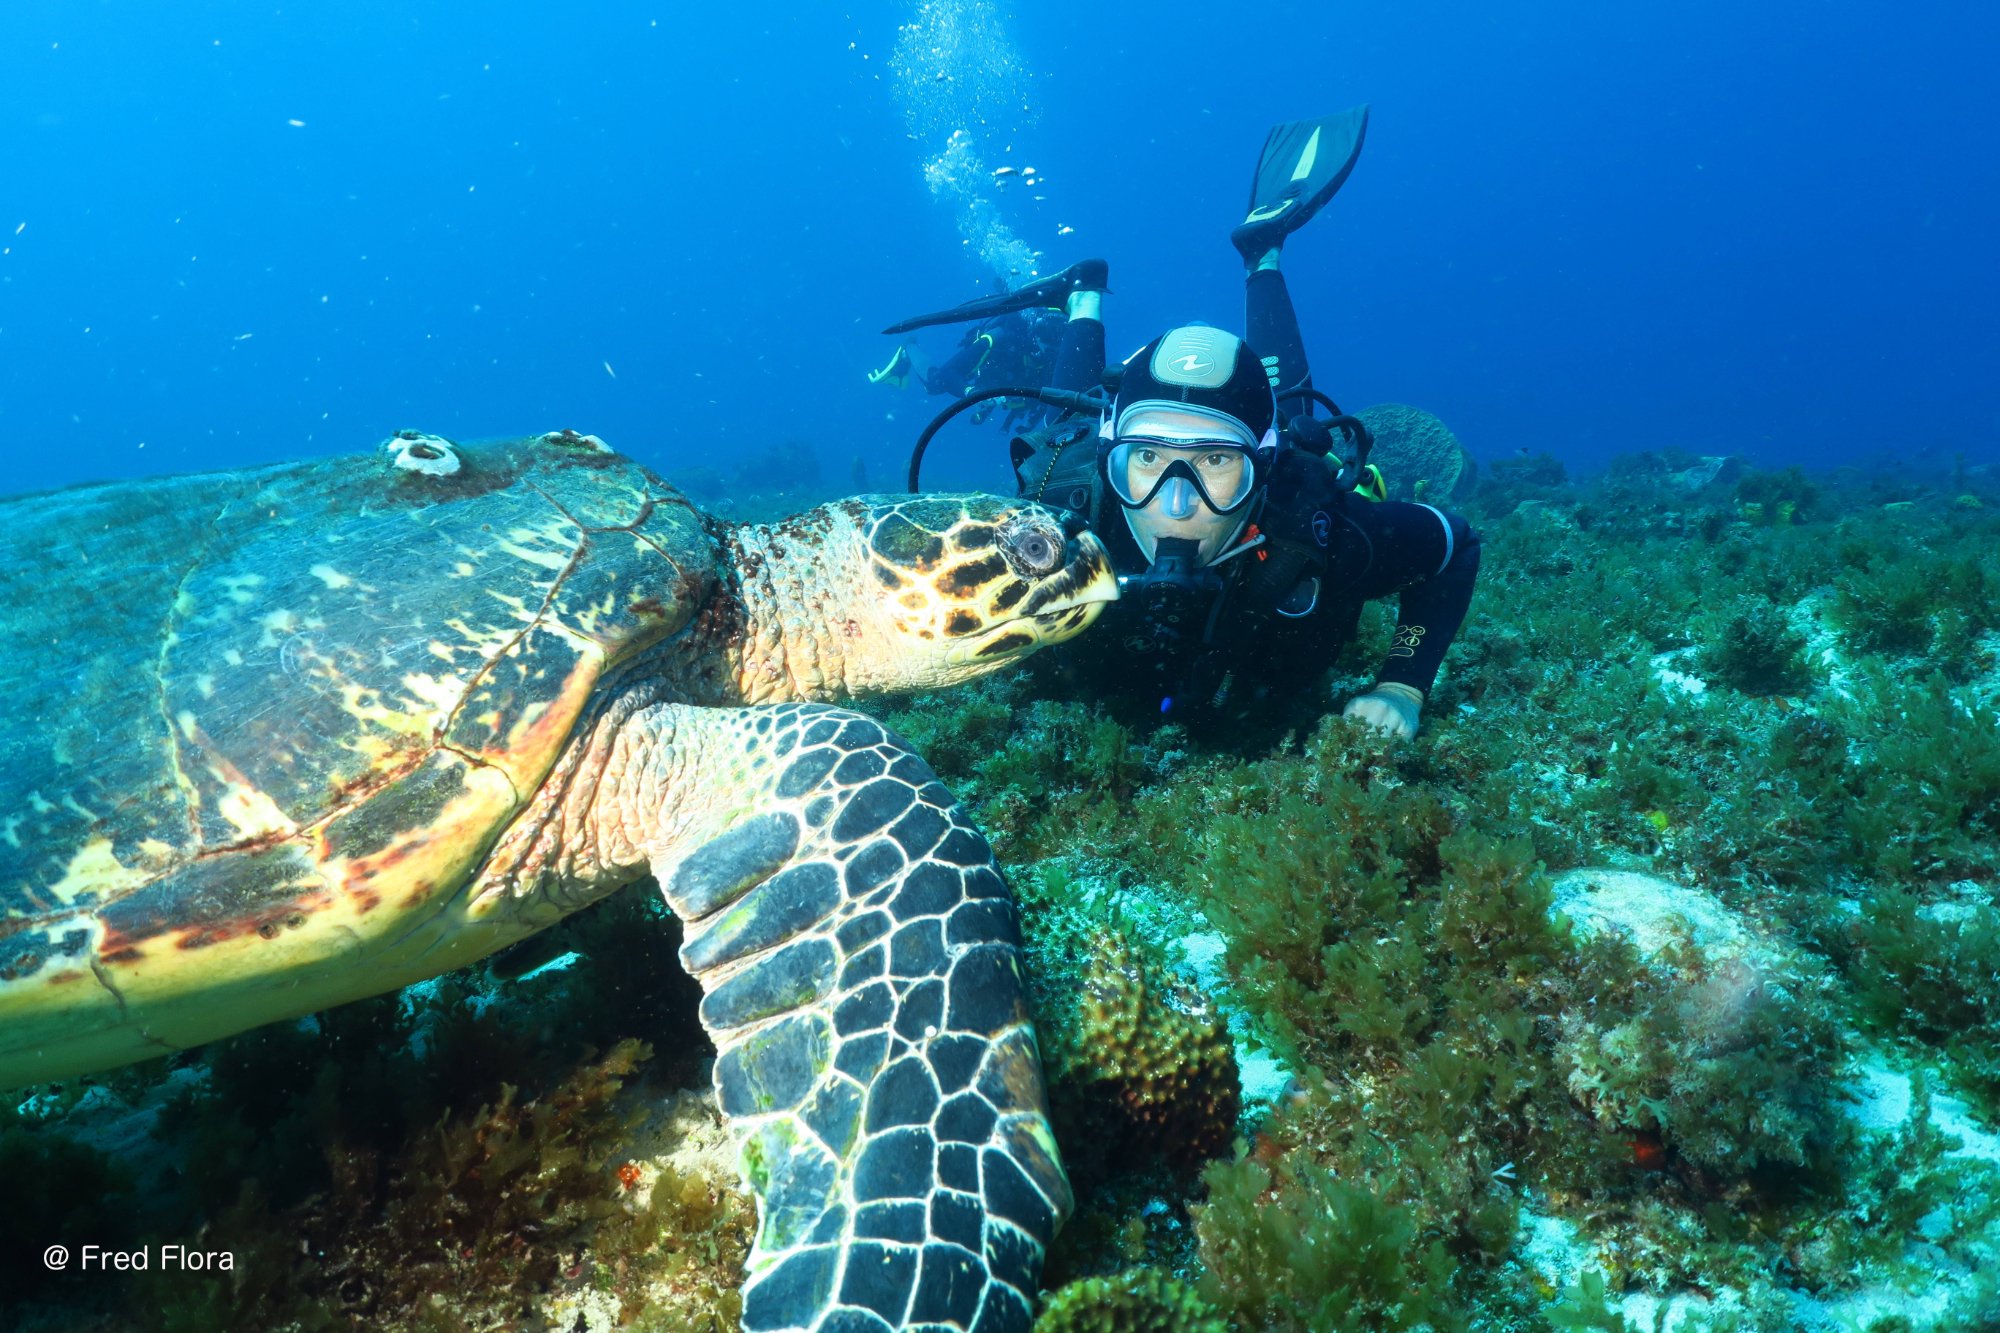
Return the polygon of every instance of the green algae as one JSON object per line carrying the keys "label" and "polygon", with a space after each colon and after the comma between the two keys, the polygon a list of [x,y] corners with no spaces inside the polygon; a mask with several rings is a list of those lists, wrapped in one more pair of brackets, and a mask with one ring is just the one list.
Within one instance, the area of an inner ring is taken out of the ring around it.
{"label": "green algae", "polygon": [[1082,1279],[1051,1295],[1034,1325],[1034,1333],[1227,1333],[1227,1325],[1193,1288],[1156,1269],[1141,1266],[1111,1276]]}
{"label": "green algae", "polygon": [[[557,952],[577,950],[578,961],[495,989],[471,971],[289,1024],[267,1026],[183,1057],[165,1079],[124,1071],[32,1097],[35,1124],[12,1112],[0,1132],[12,1217],[41,1236],[88,1239],[104,1244],[190,1243],[234,1255],[228,1274],[154,1272],[131,1282],[78,1283],[27,1270],[13,1283],[0,1327],[70,1327],[86,1316],[106,1331],[232,1327],[423,1330],[532,1326],[542,1305],[572,1288],[599,1287],[614,1314],[641,1322],[677,1287],[672,1328],[714,1315],[732,1326],[754,1216],[750,1202],[712,1177],[649,1168],[645,1206],[635,1206],[628,1146],[682,1087],[705,1083],[708,1045],[692,1015],[695,989],[673,961],[679,930],[646,895],[631,894],[569,920],[556,933]],[[675,1049],[660,1058],[621,1030],[640,1030]]]}
{"label": "green algae", "polygon": [[[1088,1181],[1050,1281],[1152,1261],[1195,1283],[1242,1328],[1291,1327],[1305,1308],[1347,1327],[1626,1327],[1624,1309],[1667,1311],[1709,1328],[1783,1327],[1799,1298],[1872,1313],[1896,1283],[1930,1295],[1909,1326],[1961,1327],[1992,1299],[1970,1277],[1992,1252],[1993,1172],[1931,1131],[1925,1092],[1901,1123],[1855,1123],[1847,1092],[1869,1041],[1887,1040],[1977,1106],[1991,1083],[1994,861],[1997,676],[1985,606],[2000,533],[1989,514],[1935,501],[1880,522],[1882,495],[1867,478],[1753,473],[1733,485],[1692,458],[1654,458],[1580,488],[1537,459],[1490,468],[1473,509],[1487,548],[1480,595],[1412,746],[1389,746],[1331,720],[1297,733],[1234,738],[1117,724],[1114,711],[1035,699],[1016,676],[896,716],[990,827],[1022,901],[1037,1012],[1054,1051],[1073,1041],[1078,937],[1122,913],[1160,966],[1186,968],[1181,943],[1212,930],[1223,942],[1209,997],[1297,1074],[1290,1097],[1245,1111],[1237,1152],[1191,1189],[1142,1172]],[[1758,965],[1684,944],[1644,957],[1620,937],[1582,937],[1551,912],[1548,870],[1595,865],[1641,869],[1703,890],[1773,946]],[[1914,553],[1932,584],[1925,634],[1857,630],[1866,574]],[[1323,700],[1356,669],[1350,653],[1298,693]],[[1560,1215],[1568,1238],[1555,1255],[1529,1241]]]}
{"label": "green algae", "polygon": [[[1163,985],[1200,985],[1244,1056],[1254,1041],[1295,1074],[1287,1094],[1245,1109],[1229,1146],[1198,1175],[1136,1160],[1092,1171],[1046,1275],[1051,1287],[1153,1267],[1239,1328],[1640,1328],[1671,1307],[1679,1328],[1787,1328],[1806,1299],[1861,1327],[1957,1332],[1994,1326],[1995,1172],[1933,1123],[1934,1107],[1955,1096],[1992,1115],[2000,1098],[2000,919],[2000,720],[1994,655],[2000,494],[1970,508],[1901,480],[1763,474],[1687,487],[1692,458],[1655,456],[1579,487],[1549,458],[1509,459],[1486,471],[1472,512],[1486,542],[1481,591],[1413,745],[1388,746],[1325,715],[1370,664],[1362,647],[1298,688],[1293,715],[1255,734],[1144,727],[1019,672],[915,703],[890,716],[991,835],[1022,905],[1030,988],[1057,1084],[1090,1037],[1074,1016],[1088,980],[1087,933],[1114,928]],[[243,1246],[236,1282],[89,1293],[21,1272],[39,1308],[83,1311],[113,1327],[223,1327],[231,1299],[302,1327],[461,1327],[510,1318],[552,1292],[598,1291],[601,1327],[730,1328],[749,1205],[700,1174],[663,1173],[637,1212],[614,1174],[639,1107],[701,1080],[702,1043],[655,903],[643,919],[579,918],[589,963],[529,981],[531,1004],[490,1006],[486,987],[450,979],[405,1005],[365,1005],[217,1046],[188,1068],[201,1082],[161,1119],[156,1156],[205,1166],[159,1196],[134,1190],[127,1162],[59,1132],[88,1090],[80,1082],[42,1101],[51,1118],[0,1123],[0,1162],[26,1189],[18,1235],[81,1224],[61,1210],[95,1198],[135,1237],[201,1224]],[[1649,957],[1617,937],[1587,937],[1553,914],[1550,873],[1595,865],[1641,870],[1705,891],[1789,961],[1757,976],[1688,942]],[[444,1241],[468,1241],[482,1286],[441,1307],[397,1302],[380,1281],[389,1236],[440,1274]],[[1848,1093],[1882,1050],[1917,1074],[1907,1114],[1885,1123],[1852,1121]],[[547,1211],[523,1250],[470,1217],[492,1201],[468,1175],[476,1164]],[[645,1036],[662,1054],[624,1070],[604,1057],[623,1036]],[[157,1068],[105,1078],[102,1093],[140,1101]],[[698,1291],[696,1306],[661,1305],[662,1280]],[[1186,947],[1196,937],[1219,942],[1205,971]],[[1871,1292],[1931,1293],[1893,1308]]]}

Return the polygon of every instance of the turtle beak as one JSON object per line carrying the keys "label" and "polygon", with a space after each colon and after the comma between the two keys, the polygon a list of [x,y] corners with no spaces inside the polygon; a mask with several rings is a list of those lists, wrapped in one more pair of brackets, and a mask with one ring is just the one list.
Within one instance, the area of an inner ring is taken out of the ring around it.
{"label": "turtle beak", "polygon": [[1089,608],[1089,620],[1094,620],[1104,604],[1117,599],[1119,590],[1108,553],[1099,539],[1089,531],[1080,531],[1068,539],[1065,546],[1066,560],[1061,571],[1040,583],[1023,601],[1022,614],[1040,621],[1078,607]]}

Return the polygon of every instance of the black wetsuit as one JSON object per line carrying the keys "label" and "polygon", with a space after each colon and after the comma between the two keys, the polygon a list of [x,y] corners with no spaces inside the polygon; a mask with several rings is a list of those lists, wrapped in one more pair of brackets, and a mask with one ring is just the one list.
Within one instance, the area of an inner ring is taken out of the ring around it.
{"label": "black wetsuit", "polygon": [[[987,387],[1050,384],[1051,367],[1065,332],[1065,321],[1054,311],[1038,308],[994,316],[969,328],[950,357],[924,372],[923,383],[927,393],[955,398]],[[1038,404],[1008,398],[1004,423],[1009,430],[1042,418],[1047,411]]]}
{"label": "black wetsuit", "polygon": [[[1047,670],[1093,695],[1142,693],[1149,712],[1198,713],[1224,702],[1315,681],[1354,634],[1365,602],[1399,595],[1398,623],[1376,678],[1428,693],[1469,605],[1480,560],[1479,538],[1462,517],[1430,505],[1368,499],[1338,488],[1330,461],[1293,449],[1282,454],[1251,522],[1266,542],[1217,566],[1219,588],[1184,594],[1183,602],[1131,593],[1109,607],[1091,631],[1048,655]],[[1264,270],[1249,277],[1245,343],[1278,366],[1281,418],[1307,412],[1310,375],[1297,320],[1281,273]],[[1102,380],[1105,331],[1097,320],[1070,320],[1056,360],[1056,386],[1083,390]],[[1099,513],[1087,515],[1121,575],[1142,574],[1148,567],[1115,496],[1100,486]]]}

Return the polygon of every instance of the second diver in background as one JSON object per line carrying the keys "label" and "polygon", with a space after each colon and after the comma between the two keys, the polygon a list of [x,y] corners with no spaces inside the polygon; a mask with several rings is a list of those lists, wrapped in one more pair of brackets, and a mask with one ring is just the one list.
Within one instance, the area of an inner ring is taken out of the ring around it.
{"label": "second diver in background", "polygon": [[[1063,675],[1099,698],[1141,695],[1163,715],[1199,715],[1252,702],[1316,679],[1355,633],[1366,601],[1398,597],[1397,623],[1372,687],[1347,702],[1344,713],[1397,736],[1414,736],[1422,707],[1468,608],[1479,566],[1479,538],[1460,515],[1431,505],[1383,500],[1379,474],[1334,455],[1330,424],[1311,416],[1315,395],[1297,318],[1279,264],[1284,240],[1329,201],[1348,176],[1362,144],[1368,113],[1363,106],[1330,118],[1279,125],[1268,135],[1244,221],[1230,235],[1246,266],[1245,337],[1197,323],[1171,329],[1128,359],[1097,419],[1078,417],[1014,438],[1011,454],[1020,493],[1066,511],[1105,541],[1124,590],[1096,627],[1057,658]],[[1101,314],[1109,267],[1088,259],[1022,288],[902,322],[886,332],[1057,307],[1067,316],[1046,383],[1079,393],[1107,382]]]}
{"label": "second diver in background", "polygon": [[[868,373],[869,383],[905,387],[913,380],[929,394],[957,398],[991,386],[1047,383],[1066,325],[1060,309],[1039,305],[1003,310],[971,325],[946,360],[932,364],[912,341],[900,344],[885,365]],[[1041,404],[1009,398],[1002,424],[1010,431],[1041,421],[1049,414]],[[988,401],[973,416],[975,424],[983,420],[993,404]]]}

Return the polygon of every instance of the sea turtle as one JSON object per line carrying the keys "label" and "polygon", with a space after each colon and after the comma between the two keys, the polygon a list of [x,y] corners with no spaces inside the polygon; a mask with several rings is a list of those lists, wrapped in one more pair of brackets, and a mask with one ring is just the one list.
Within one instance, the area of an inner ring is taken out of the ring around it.
{"label": "sea turtle", "polygon": [[955,683],[1082,631],[1116,589],[1101,547],[1037,506],[985,496],[865,497],[832,503],[772,526],[733,526],[702,515],[669,485],[588,435],[562,433],[473,446],[404,432],[379,452],[236,472],[87,486],[0,502],[0,679],[11,723],[0,733],[0,1088],[106,1068],[398,987],[478,959],[651,872],[686,928],[681,960],[705,987],[700,1016],[717,1043],[714,1084],[761,1212],[742,1307],[746,1329],[1027,1329],[1044,1247],[1068,1205],[1019,975],[1015,910],[986,843],[918,755],[867,716],[819,701]]}

